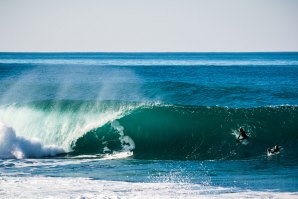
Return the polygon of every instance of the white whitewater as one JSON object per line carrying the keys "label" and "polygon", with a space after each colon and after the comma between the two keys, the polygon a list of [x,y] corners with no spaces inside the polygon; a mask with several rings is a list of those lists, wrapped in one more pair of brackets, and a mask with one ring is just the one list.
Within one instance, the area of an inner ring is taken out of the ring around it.
{"label": "white whitewater", "polygon": [[61,147],[53,146],[44,146],[40,141],[36,140],[29,140],[23,137],[21,137],[17,136],[14,130],[10,127],[9,127],[2,123],[0,123],[0,158],[15,158],[19,159],[26,158],[38,158],[48,156],[54,156],[58,154],[64,153],[64,151]]}

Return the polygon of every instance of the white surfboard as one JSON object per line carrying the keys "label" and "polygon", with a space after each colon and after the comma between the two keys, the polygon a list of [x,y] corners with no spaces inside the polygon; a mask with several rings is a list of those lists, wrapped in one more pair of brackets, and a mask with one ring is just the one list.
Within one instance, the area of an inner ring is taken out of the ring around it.
{"label": "white surfboard", "polygon": [[271,152],[271,150],[269,149],[267,149],[267,156],[270,156],[277,155],[281,152],[280,151],[276,152]]}

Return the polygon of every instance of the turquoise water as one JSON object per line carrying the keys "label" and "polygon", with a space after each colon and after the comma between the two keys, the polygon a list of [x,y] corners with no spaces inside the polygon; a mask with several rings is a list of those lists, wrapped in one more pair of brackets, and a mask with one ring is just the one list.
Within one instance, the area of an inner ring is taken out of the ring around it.
{"label": "turquoise water", "polygon": [[[110,181],[136,183],[157,183],[156,187],[166,183],[187,184],[193,192],[193,186],[214,187],[207,194],[220,194],[246,192],[284,193],[289,192],[297,194],[298,184],[297,144],[298,138],[298,53],[0,53],[0,159],[0,173],[3,179],[0,183],[16,178],[21,181],[31,177],[47,176],[55,179],[82,178],[91,178],[95,182]],[[236,143],[239,127],[243,127],[250,137],[248,142]],[[266,149],[277,144],[282,146],[281,154],[267,158]],[[120,188],[116,185],[112,190]],[[204,195],[207,191],[199,193]]]}

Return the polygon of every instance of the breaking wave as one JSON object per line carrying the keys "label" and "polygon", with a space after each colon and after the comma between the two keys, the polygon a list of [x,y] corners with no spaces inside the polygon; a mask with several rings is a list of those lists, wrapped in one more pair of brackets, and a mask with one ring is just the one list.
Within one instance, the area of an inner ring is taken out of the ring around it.
{"label": "breaking wave", "polygon": [[[298,136],[297,132],[298,124],[298,106],[283,106],[248,108],[208,107],[200,106],[187,106],[156,104],[143,104],[130,102],[110,101],[93,102],[79,101],[43,101],[27,104],[14,104],[0,107],[0,117],[2,122],[15,129],[17,134],[11,128],[1,125],[1,140],[0,157],[35,157],[56,155],[65,151],[68,156],[82,156],[103,155],[97,157],[106,157],[111,154],[127,152],[133,154],[133,158],[144,159],[187,159],[200,160],[256,158],[264,155],[267,148],[279,143],[283,148],[283,156],[291,158],[296,157]],[[250,137],[248,145],[235,143],[239,127],[243,127]],[[23,155],[14,155],[19,148]],[[40,142],[32,142],[32,138],[38,138]],[[60,147],[46,147],[50,145],[58,146]],[[21,146],[26,145],[26,150]],[[32,153],[39,150],[38,154]]]}

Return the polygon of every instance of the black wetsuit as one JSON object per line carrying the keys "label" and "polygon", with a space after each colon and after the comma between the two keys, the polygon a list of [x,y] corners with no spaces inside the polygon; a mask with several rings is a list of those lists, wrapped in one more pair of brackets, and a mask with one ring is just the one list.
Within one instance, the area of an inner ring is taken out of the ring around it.
{"label": "black wetsuit", "polygon": [[268,149],[268,152],[272,154],[280,152],[280,148],[278,147],[276,148]]}
{"label": "black wetsuit", "polygon": [[[249,136],[244,132],[246,131],[240,131],[240,136],[239,134],[238,140],[244,140],[249,138]],[[243,138],[240,138],[241,137]]]}

